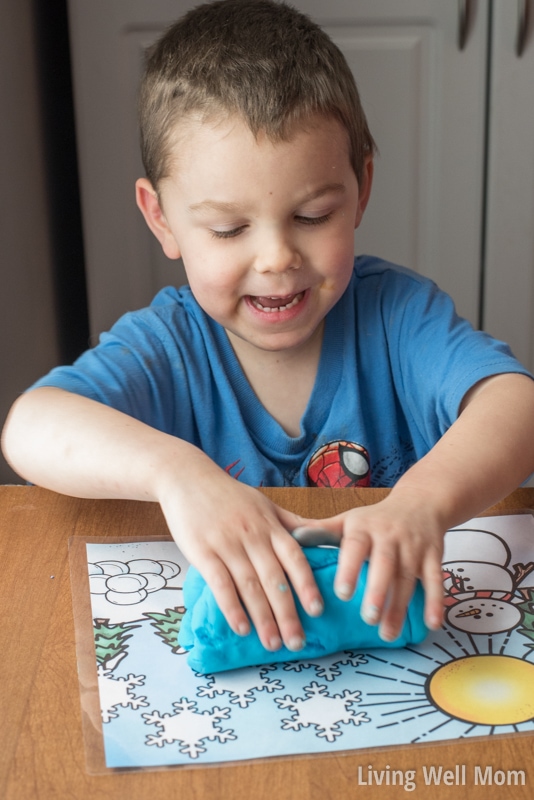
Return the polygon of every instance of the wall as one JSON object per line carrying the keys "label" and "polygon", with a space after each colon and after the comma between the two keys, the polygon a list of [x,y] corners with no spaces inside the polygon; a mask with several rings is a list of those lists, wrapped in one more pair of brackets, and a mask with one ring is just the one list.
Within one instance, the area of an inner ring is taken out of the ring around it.
{"label": "wall", "polygon": [[[0,425],[2,425],[11,403],[35,379],[62,360],[66,349],[62,328],[66,316],[64,309],[71,305],[68,298],[56,290],[62,258],[58,254],[57,209],[50,181],[50,166],[45,107],[42,96],[44,75],[40,62],[43,46],[42,38],[37,36],[39,18],[45,11],[44,3],[19,0],[0,4],[0,106],[3,110],[0,125],[0,308]],[[0,482],[21,482],[0,456]],[[48,0],[47,7],[51,20],[60,6],[54,0]],[[67,151],[68,129],[59,146]],[[61,193],[56,181],[56,194]]]}

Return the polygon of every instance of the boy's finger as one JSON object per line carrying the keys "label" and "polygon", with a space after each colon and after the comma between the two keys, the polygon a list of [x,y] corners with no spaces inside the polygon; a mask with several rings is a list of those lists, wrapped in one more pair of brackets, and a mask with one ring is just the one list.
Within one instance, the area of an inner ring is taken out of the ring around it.
{"label": "boy's finger", "polygon": [[305,639],[302,623],[298,615],[291,587],[293,588],[306,611],[317,614],[321,612],[323,604],[310,564],[299,545],[281,528],[272,535],[271,547],[254,548],[249,554],[253,566],[257,571],[284,643],[289,650],[298,651],[304,647]]}
{"label": "boy's finger", "polygon": [[[245,553],[234,552],[231,557],[227,557],[225,564],[215,556],[206,560],[202,566],[202,574],[212,591],[217,604],[233,631],[239,635],[247,636],[253,625],[263,645],[267,650],[276,651],[282,646],[282,639],[270,602],[265,593],[262,581]],[[303,632],[295,610],[290,591],[286,603],[290,610],[286,615],[291,621],[291,606],[293,610],[293,626],[286,634],[289,643],[295,644],[303,641]],[[273,583],[277,582],[279,586],[288,584],[279,565]]]}
{"label": "boy's finger", "polygon": [[338,565],[335,578],[334,587],[336,594],[340,599],[349,600],[353,595],[363,562],[369,557],[371,546],[371,541],[369,535],[360,533],[354,534],[347,533],[341,541]]}
{"label": "boy's finger", "polygon": [[379,547],[375,546],[370,559],[366,585],[360,613],[365,622],[369,624],[378,624],[381,620],[387,597],[393,582],[397,578],[398,564],[398,555],[396,545],[388,544]]}
{"label": "boy's finger", "polygon": [[428,628],[435,630],[439,629],[443,623],[444,601],[443,575],[441,565],[441,555],[436,552],[430,552],[424,559],[422,567],[422,580],[425,593],[425,621]]}
{"label": "boy's finger", "polygon": [[318,616],[323,612],[324,604],[311,567],[299,544],[293,538],[288,536],[286,532],[282,532],[281,535],[274,535],[272,541],[274,551],[298,597],[306,613],[311,616]]}
{"label": "boy's finger", "polygon": [[[266,649],[273,651],[280,649],[283,641],[290,650],[299,650],[303,647],[304,635],[287,578],[271,547],[266,544],[257,544],[247,552],[243,550],[234,552],[226,557],[226,566],[242,604],[246,610],[261,642]],[[222,606],[227,600],[228,595],[224,595],[220,603],[213,587],[214,594],[219,605],[234,630],[229,614],[234,611],[233,606]],[[284,531],[285,537],[289,535]]]}
{"label": "boy's finger", "polygon": [[233,631],[240,636],[245,636],[249,634],[251,629],[250,622],[239,598],[234,581],[228,570],[222,561],[215,556],[201,564],[201,572],[204,579],[212,591],[217,604]]}
{"label": "boy's finger", "polygon": [[[293,599],[285,576],[279,566],[271,571],[268,578],[266,568],[259,573],[245,555],[242,559],[234,560],[229,566],[238,594],[263,645],[268,650],[279,650],[282,645],[282,636],[289,647],[289,639],[301,642],[303,638],[302,628],[294,607]],[[286,622],[283,633],[277,621],[277,615]],[[291,607],[293,607],[293,627],[289,632],[287,620],[291,621]],[[280,609],[289,608],[284,615]]]}
{"label": "boy's finger", "polygon": [[386,610],[383,614],[380,626],[379,635],[385,641],[393,641],[399,637],[402,631],[407,612],[408,605],[413,595],[415,584],[415,576],[408,570],[404,570],[393,582],[388,598]]}
{"label": "boy's finger", "polygon": [[283,642],[290,651],[297,652],[303,649],[305,645],[305,636],[302,625],[297,613],[293,596],[287,579],[281,578],[273,574],[266,580],[268,586],[264,586],[266,597]]}

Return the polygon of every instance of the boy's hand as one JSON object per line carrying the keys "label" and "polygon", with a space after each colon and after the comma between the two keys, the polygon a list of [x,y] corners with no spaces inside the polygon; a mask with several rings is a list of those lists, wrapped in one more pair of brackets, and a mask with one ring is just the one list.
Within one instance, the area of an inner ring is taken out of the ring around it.
{"label": "boy's hand", "polygon": [[291,584],[304,608],[309,614],[321,614],[323,603],[310,567],[300,547],[288,532],[308,521],[281,509],[258,491],[233,479],[196,447],[175,437],[161,432],[125,414],[96,401],[52,387],[42,387],[21,396],[10,414],[5,441],[14,468],[32,482],[53,490],[80,497],[119,498],[160,502],[172,535],[189,561],[197,567],[213,591],[217,602],[234,631],[244,633],[251,628],[246,608],[263,644],[271,650],[281,646],[281,639],[292,650],[302,649],[304,635],[290,588]]}
{"label": "boy's hand", "polygon": [[204,470],[200,491],[175,484],[159,496],[159,500],[172,534],[185,556],[200,572],[213,592],[217,603],[232,629],[242,636],[250,632],[250,623],[246,609],[262,643],[270,651],[278,650],[284,644],[292,651],[299,651],[305,645],[304,634],[290,589],[291,584],[308,614],[316,616],[322,612],[323,603],[309,564],[297,542],[291,536],[289,531],[307,521],[277,506],[257,490],[238,482],[213,465],[213,469]]}
{"label": "boy's hand", "polygon": [[313,522],[313,526],[320,525],[338,535],[340,542],[340,552],[335,584],[336,594],[343,599],[351,599],[363,561],[369,560],[368,578],[361,611],[362,617],[368,624],[380,624],[380,635],[384,640],[393,641],[401,632],[409,602],[414,590],[416,579],[421,578],[425,591],[425,622],[430,629],[441,627],[443,616],[443,581],[441,567],[444,533],[437,519],[427,508],[407,502],[405,497],[396,498],[392,495],[374,505],[355,508],[331,518]]}

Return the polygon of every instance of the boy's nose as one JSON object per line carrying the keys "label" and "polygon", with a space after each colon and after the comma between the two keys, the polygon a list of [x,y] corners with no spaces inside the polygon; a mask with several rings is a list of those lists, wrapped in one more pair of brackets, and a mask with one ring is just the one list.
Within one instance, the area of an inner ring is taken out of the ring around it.
{"label": "boy's nose", "polygon": [[292,244],[289,240],[281,236],[271,237],[264,242],[264,246],[258,254],[255,260],[255,267],[257,271],[262,273],[269,272],[281,273],[290,270],[299,269],[302,265],[302,259],[298,250]]}

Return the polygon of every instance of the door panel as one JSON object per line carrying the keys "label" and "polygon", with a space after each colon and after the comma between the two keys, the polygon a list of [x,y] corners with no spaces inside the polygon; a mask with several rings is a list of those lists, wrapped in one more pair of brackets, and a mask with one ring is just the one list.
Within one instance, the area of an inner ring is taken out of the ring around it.
{"label": "door panel", "polygon": [[[477,324],[479,306],[488,0],[469,3],[474,10],[465,49],[458,50],[458,4],[449,0],[358,0],[299,0],[293,4],[314,17],[340,46],[355,74],[372,131],[379,147],[371,202],[355,239],[356,251],[376,254],[418,270],[436,281],[453,296],[461,313]],[[146,305],[161,285],[184,282],[185,276],[177,262],[167,262],[141,217],[134,203],[134,181],[142,172],[137,140],[136,95],[144,48],[176,18],[196,3],[188,0],[69,0],[91,324],[93,335],[106,328],[124,311]]]}
{"label": "door panel", "polygon": [[517,56],[516,45],[519,22],[516,5],[497,2],[494,9],[491,86],[493,99],[490,108],[490,128],[488,170],[488,212],[485,287],[484,298],[484,327],[492,334],[510,343],[515,355],[534,372],[534,77],[534,20],[531,19],[522,56]]}

